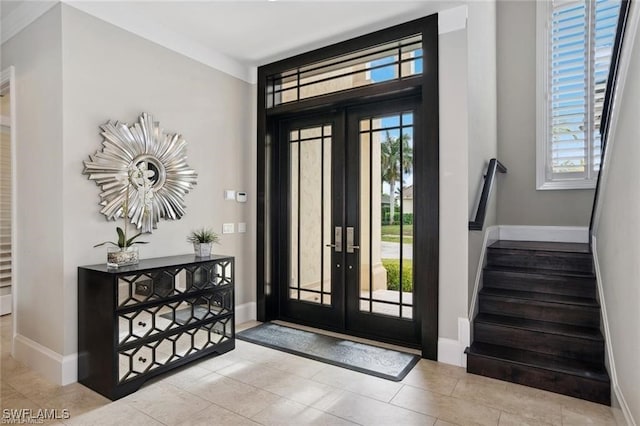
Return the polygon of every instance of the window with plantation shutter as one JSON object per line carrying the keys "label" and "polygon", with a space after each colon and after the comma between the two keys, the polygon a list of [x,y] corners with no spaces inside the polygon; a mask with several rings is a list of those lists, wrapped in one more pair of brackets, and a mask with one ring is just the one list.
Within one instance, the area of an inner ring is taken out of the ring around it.
{"label": "window with plantation shutter", "polygon": [[11,160],[10,129],[5,124],[0,122],[0,297],[8,292],[6,287],[10,287],[12,278],[11,249],[11,198],[12,194],[11,181],[12,174],[11,169]]}
{"label": "window with plantation shutter", "polygon": [[614,43],[620,4],[619,0],[602,0],[580,1],[555,0],[538,2],[538,69],[537,90],[538,94],[537,109],[537,189],[569,189],[594,188],[600,163],[601,150],[599,130],[612,49]]}

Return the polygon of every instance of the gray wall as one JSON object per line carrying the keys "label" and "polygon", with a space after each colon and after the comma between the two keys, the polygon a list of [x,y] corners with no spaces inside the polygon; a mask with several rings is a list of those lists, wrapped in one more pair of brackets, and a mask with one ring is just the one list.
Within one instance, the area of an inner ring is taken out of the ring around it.
{"label": "gray wall", "polygon": [[[468,48],[468,92],[469,114],[468,142],[469,150],[468,154],[469,186],[468,190],[469,210],[469,219],[474,218],[478,204],[488,162],[492,158],[497,157],[497,112],[496,71],[496,4],[493,0],[481,2],[470,2],[468,6],[468,28],[467,32]],[[481,231],[469,231],[468,254],[468,305],[472,298],[485,230]],[[485,229],[497,223],[497,182],[490,197],[484,225]],[[502,181],[502,175],[497,176]]]}
{"label": "gray wall", "polygon": [[62,60],[61,9],[56,6],[3,45],[1,50],[3,67],[15,66],[16,120],[17,161],[16,174],[17,191],[16,198],[18,216],[15,224],[17,233],[16,250],[16,262],[14,266],[14,294],[17,304],[17,312],[14,316],[18,332],[29,339],[58,353],[63,353],[65,331],[62,326],[66,308],[75,310],[75,300],[65,300],[63,292],[64,228],[62,189],[63,185]]}
{"label": "gray wall", "polygon": [[551,225],[588,226],[593,200],[593,190],[572,190],[540,191],[536,190],[536,40],[536,7],[534,1],[513,1],[499,0],[497,7],[497,66],[498,88],[498,150],[499,158],[508,169],[508,174],[502,177],[498,191],[498,223],[512,225]]}
{"label": "gray wall", "polygon": [[[199,174],[198,184],[186,198],[186,215],[179,221],[161,221],[156,231],[144,238],[151,243],[140,248],[142,258],[188,253],[192,250],[184,238],[195,227],[210,226],[221,232],[223,222],[247,222],[247,233],[224,235],[215,252],[236,256],[236,304],[255,301],[255,182],[256,158],[254,152],[255,90],[252,85],[220,72],[65,5],[58,5],[1,47],[3,64],[16,66],[18,165],[18,280],[16,288],[18,307],[18,333],[64,356],[75,354],[77,337],[77,266],[105,262],[105,248],[91,248],[95,243],[114,239],[116,223],[106,221],[99,211],[99,188],[82,173],[84,160],[102,146],[99,125],[110,119],[132,123],[143,112],[151,113],[166,131],[180,131],[188,142],[188,162]],[[222,200],[224,189],[246,190],[249,201],[245,204]]]}
{"label": "gray wall", "polygon": [[[187,253],[192,249],[185,240],[189,230],[208,225],[221,232],[223,222],[247,222],[248,233],[223,235],[220,246],[213,247],[215,252],[236,256],[236,303],[241,304],[255,300],[255,261],[253,257],[255,222],[255,164],[251,164],[254,138],[251,126],[254,104],[251,85],[118,28],[63,4],[64,153],[63,164],[64,236],[64,286],[67,300],[75,300],[78,265],[104,262],[105,247],[92,249],[93,244],[113,238],[116,224],[106,221],[99,211],[97,186],[81,174],[83,161],[100,147],[99,125],[110,119],[132,122],[143,112],[151,113],[166,131],[180,131],[188,142],[188,164],[198,172],[198,184],[186,198],[186,215],[179,221],[161,221],[154,233],[144,238],[151,243],[140,248],[141,256],[146,258]],[[76,313],[70,305],[65,316],[65,354],[75,352]],[[223,199],[224,188],[248,191],[248,203],[241,204]]]}
{"label": "gray wall", "polygon": [[[620,100],[618,122],[613,128],[608,148],[605,177],[601,188],[600,219],[596,222],[595,249],[600,271],[603,302],[610,333],[610,340],[619,388],[636,422],[640,422],[640,370],[638,366],[638,355],[640,349],[640,263],[640,199],[638,191],[640,187],[640,169],[637,164],[640,157],[640,122],[638,115],[640,108],[640,66],[640,27],[636,26],[636,37],[623,95]],[[640,12],[636,5],[636,14]]]}
{"label": "gray wall", "polygon": [[458,340],[458,317],[467,317],[467,277],[468,233],[467,229],[468,217],[468,179],[467,154],[468,150],[467,57],[467,30],[461,30],[439,35],[439,90],[440,126],[440,222],[439,303],[439,337]]}

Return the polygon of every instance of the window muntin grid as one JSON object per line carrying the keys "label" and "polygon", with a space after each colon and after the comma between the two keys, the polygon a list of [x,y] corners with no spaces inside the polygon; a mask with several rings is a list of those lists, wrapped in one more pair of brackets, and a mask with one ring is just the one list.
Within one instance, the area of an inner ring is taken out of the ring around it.
{"label": "window muntin grid", "polygon": [[[299,67],[267,77],[266,98],[267,108],[355,88],[397,80],[421,74],[423,65],[422,40],[422,35],[413,35],[402,39],[343,55],[320,62]],[[372,79],[372,73],[376,73],[378,77]]]}

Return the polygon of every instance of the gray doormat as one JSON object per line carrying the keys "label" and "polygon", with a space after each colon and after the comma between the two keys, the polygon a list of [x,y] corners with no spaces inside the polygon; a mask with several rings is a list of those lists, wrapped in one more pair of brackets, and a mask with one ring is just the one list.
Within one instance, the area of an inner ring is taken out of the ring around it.
{"label": "gray doormat", "polygon": [[238,339],[308,358],[390,380],[401,381],[417,363],[421,357],[416,355],[378,347],[315,333],[269,323],[264,323],[258,326],[243,331],[235,335]]}

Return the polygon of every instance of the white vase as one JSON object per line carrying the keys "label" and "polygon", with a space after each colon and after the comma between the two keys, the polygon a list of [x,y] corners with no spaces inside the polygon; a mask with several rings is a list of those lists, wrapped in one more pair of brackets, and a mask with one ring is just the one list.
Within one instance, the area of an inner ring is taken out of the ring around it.
{"label": "white vase", "polygon": [[107,247],[107,266],[110,267],[115,268],[123,266],[131,265],[139,263],[139,252],[137,246],[130,246],[125,248],[115,247]]}
{"label": "white vase", "polygon": [[213,243],[193,243],[194,247],[194,250],[196,257],[207,257],[211,255],[212,247]]}

